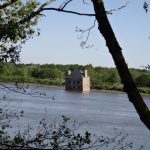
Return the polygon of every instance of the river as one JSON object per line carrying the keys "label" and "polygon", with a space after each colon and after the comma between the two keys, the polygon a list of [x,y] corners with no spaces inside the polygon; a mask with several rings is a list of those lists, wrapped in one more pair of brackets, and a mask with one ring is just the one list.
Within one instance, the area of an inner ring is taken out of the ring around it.
{"label": "river", "polygon": [[[140,145],[140,144],[144,145],[144,150],[150,150],[150,132],[143,124],[140,120],[133,106],[129,101],[126,94],[118,94],[104,93],[93,91],[89,93],[76,92],[66,91],[60,88],[48,88],[44,88],[36,89],[47,94],[47,96],[53,96],[55,100],[37,97],[34,97],[26,95],[14,93],[7,93],[7,95],[5,90],[0,90],[1,98],[2,103],[8,103],[9,107],[12,111],[22,109],[24,112],[24,117],[19,120],[15,121],[15,127],[13,128],[19,129],[26,128],[28,124],[32,125],[34,128],[42,118],[46,118],[47,122],[51,122],[54,120],[60,119],[62,115],[69,117],[73,120],[75,120],[80,123],[85,122],[82,126],[82,130],[87,130],[94,133],[98,135],[104,135],[111,136],[113,133],[113,129],[116,128],[119,130],[129,134],[128,138],[136,144]],[[146,104],[150,107],[150,97],[144,97]],[[2,97],[6,93],[4,101]]]}

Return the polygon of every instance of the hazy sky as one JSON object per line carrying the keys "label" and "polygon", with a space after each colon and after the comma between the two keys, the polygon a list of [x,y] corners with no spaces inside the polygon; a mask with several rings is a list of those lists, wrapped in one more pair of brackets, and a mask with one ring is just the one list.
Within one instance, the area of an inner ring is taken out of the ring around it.
{"label": "hazy sky", "polygon": [[[42,18],[38,26],[41,30],[41,35],[27,42],[23,47],[21,54],[21,63],[37,63],[42,64],[49,63],[60,64],[80,64],[84,65],[87,64],[91,64],[94,66],[99,66],[114,67],[113,61],[109,53],[104,40],[97,28],[97,22],[95,28],[91,32],[88,43],[90,44],[94,44],[94,48],[88,49],[83,49],[79,46],[81,41],[77,38],[81,35],[79,33],[75,32],[75,28],[78,27],[82,29],[86,29],[93,25],[95,17],[84,17],[51,11],[45,13],[46,16]],[[109,15],[109,19],[119,42],[123,50],[124,55],[129,67],[139,68],[140,66],[150,64],[150,41],[148,37],[150,36],[150,12],[146,14],[142,7],[144,0],[131,0],[127,7],[114,13],[113,15]],[[88,5],[80,5],[79,0],[75,0],[75,2],[67,8],[77,10],[82,12],[86,12],[93,13],[93,7],[89,0],[87,0]],[[110,2],[110,0],[105,0],[105,5],[107,10],[113,9],[119,7],[127,2],[127,0],[115,0]],[[62,0],[58,0],[59,2]]]}

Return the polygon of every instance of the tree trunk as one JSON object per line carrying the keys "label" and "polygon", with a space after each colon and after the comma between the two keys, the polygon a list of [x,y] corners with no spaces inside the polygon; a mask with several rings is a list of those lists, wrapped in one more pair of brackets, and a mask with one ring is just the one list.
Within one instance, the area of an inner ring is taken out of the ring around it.
{"label": "tree trunk", "polygon": [[147,106],[141,96],[137,88],[130,73],[127,65],[123,56],[121,47],[120,46],[111,27],[111,26],[107,17],[104,5],[103,0],[92,0],[92,2],[94,6],[95,13],[98,24],[98,28],[100,32],[103,36],[106,42],[106,46],[107,46],[113,58],[115,64],[119,73],[121,80],[122,84],[123,82],[125,92],[126,92],[131,103],[133,103],[134,106],[136,110],[139,115],[141,120],[149,130],[150,128],[150,112]]}

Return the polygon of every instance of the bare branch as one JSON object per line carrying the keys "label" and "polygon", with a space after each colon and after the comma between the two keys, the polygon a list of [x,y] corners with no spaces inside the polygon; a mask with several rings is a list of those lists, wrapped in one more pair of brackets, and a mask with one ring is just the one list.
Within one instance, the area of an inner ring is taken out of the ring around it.
{"label": "bare branch", "polygon": [[[81,33],[81,37],[80,35],[79,39],[82,39],[85,33],[86,34],[87,33],[86,39],[85,40],[80,43],[82,44],[80,44],[82,48],[86,45],[90,35],[91,30],[95,27],[96,19],[94,20],[94,24],[89,28],[85,30],[81,29],[80,30],[77,26],[76,28],[76,32],[80,32]],[[89,48],[93,47],[93,45],[91,46],[87,46],[84,48]]]}
{"label": "bare branch", "polygon": [[[75,11],[67,10],[64,9],[68,3],[69,3],[73,0],[70,0],[65,2],[58,8],[55,8],[51,7],[47,8],[43,8],[43,10],[41,11],[47,10],[51,10],[61,12],[72,14],[78,15],[81,16],[85,16],[92,17],[96,15],[93,13],[83,13]],[[113,12],[120,10],[126,7],[129,3],[128,1],[126,4],[116,9],[113,9],[109,11],[106,11],[107,14],[113,14]],[[85,3],[87,2],[83,1],[84,4],[87,4]]]}
{"label": "bare branch", "polygon": [[62,4],[59,8],[59,9],[63,9],[62,10],[72,1],[74,0],[66,0],[66,1],[62,3]]}
{"label": "bare branch", "polygon": [[72,14],[78,15],[81,16],[87,16],[91,17],[95,16],[95,14],[85,13],[78,12],[74,11],[66,10],[58,8],[54,8],[50,7],[51,8],[43,8],[43,10],[52,10],[56,11],[61,12]]}
{"label": "bare branch", "polygon": [[91,30],[92,29],[95,27],[96,20],[95,18],[93,26],[91,26],[91,27],[87,29],[82,31],[82,35],[83,34],[86,32],[87,32],[87,36],[85,42],[86,43],[88,41]]}
{"label": "bare branch", "polygon": [[[63,9],[73,0],[67,0],[58,8],[48,7],[50,8],[46,7],[48,8],[45,7],[54,1],[50,1],[50,0],[49,1],[40,6],[38,10],[34,12],[33,12],[29,15],[18,22],[20,24],[25,23],[23,22],[29,21],[36,16],[40,15],[40,14],[42,11],[51,10],[59,12],[70,13],[68,14],[73,14],[81,16],[85,16],[92,17],[96,15],[93,13],[84,13],[75,11],[67,10]],[[126,4],[116,9],[113,9],[109,11],[106,11],[107,14],[112,14],[114,12],[124,8],[125,7],[130,3],[128,1]],[[84,1],[83,1],[84,3],[86,2]]]}
{"label": "bare branch", "polygon": [[107,14],[113,14],[113,12],[115,12],[124,8],[130,3],[128,2],[126,3],[120,7],[115,9],[109,10],[111,11],[106,11]]}

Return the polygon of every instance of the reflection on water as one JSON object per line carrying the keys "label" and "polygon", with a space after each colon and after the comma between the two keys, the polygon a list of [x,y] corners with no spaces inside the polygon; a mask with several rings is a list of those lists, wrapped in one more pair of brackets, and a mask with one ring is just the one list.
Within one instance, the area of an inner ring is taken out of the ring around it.
{"label": "reflection on water", "polygon": [[[56,100],[48,99],[44,99],[18,94],[8,94],[5,100],[0,104],[4,103],[9,103],[9,107],[11,110],[16,109],[22,109],[24,112],[24,117],[18,121],[15,122],[15,128],[20,128],[18,129],[24,128],[29,124],[33,125],[33,126],[37,125],[39,121],[44,117],[50,122],[53,120],[58,119],[63,115],[69,117],[73,120],[75,120],[78,122],[88,122],[83,125],[82,129],[88,130],[97,134],[102,135],[111,135],[113,131],[113,128],[118,128],[116,129],[122,130],[126,133],[129,133],[129,137],[133,142],[140,143],[145,145],[145,150],[150,149],[150,141],[149,143],[150,135],[149,130],[142,124],[135,110],[125,94],[114,94],[95,92],[86,93],[65,91],[64,89],[54,88],[42,88],[41,91],[46,92],[48,96],[54,96]],[[150,97],[144,97],[146,103],[150,108]],[[0,94],[3,95],[4,91],[0,91]]]}

